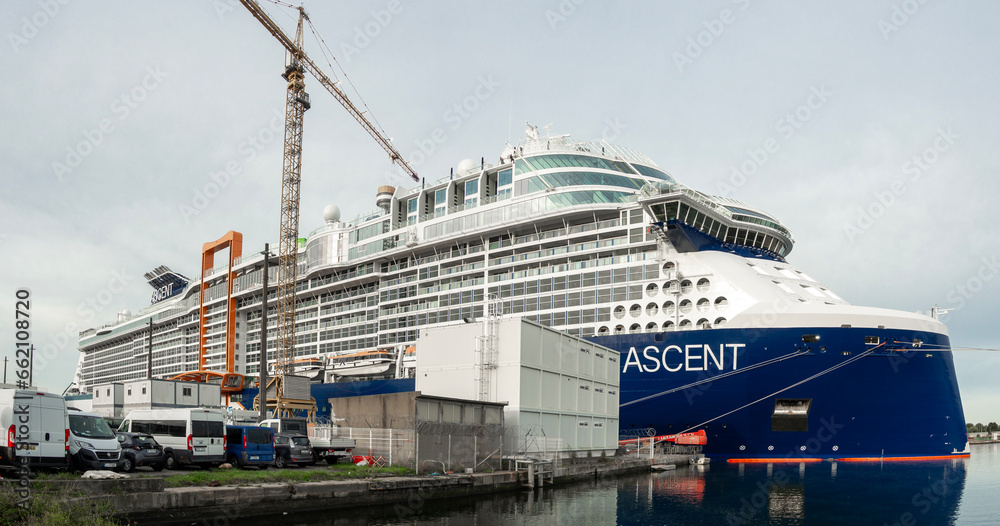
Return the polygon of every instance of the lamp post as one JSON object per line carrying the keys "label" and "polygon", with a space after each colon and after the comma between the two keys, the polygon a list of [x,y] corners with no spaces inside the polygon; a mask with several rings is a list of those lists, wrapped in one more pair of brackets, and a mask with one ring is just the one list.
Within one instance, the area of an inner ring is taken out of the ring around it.
{"label": "lamp post", "polygon": [[268,300],[268,276],[269,260],[271,256],[269,249],[269,244],[265,243],[264,251],[261,253],[264,257],[261,328],[260,359],[259,386],[259,419],[262,421],[267,419],[267,322]]}

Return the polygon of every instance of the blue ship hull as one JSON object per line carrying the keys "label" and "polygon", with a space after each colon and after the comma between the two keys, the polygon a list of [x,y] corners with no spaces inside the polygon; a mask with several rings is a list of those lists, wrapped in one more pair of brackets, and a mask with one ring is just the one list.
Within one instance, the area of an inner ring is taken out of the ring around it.
{"label": "blue ship hull", "polygon": [[[967,439],[964,416],[948,336],[902,329],[816,328],[723,329],[602,336],[591,340],[621,352],[620,429],[624,435],[650,427],[659,435],[705,428],[708,438],[705,455],[731,459],[802,458],[869,459],[909,457],[967,456]],[[787,419],[782,411],[775,415],[776,401],[807,401],[807,415]],[[803,343],[803,335],[819,335],[819,341]],[[882,345],[866,344],[866,337],[879,337]],[[765,365],[755,366],[779,357],[788,358]]]}

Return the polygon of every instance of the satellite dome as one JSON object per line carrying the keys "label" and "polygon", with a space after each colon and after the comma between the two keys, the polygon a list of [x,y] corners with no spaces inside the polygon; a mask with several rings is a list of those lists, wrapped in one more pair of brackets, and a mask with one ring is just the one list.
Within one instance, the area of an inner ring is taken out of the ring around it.
{"label": "satellite dome", "polygon": [[341,213],[339,207],[333,204],[330,204],[325,207],[323,211],[323,215],[324,219],[327,223],[335,223],[340,221]]}
{"label": "satellite dome", "polygon": [[458,175],[463,175],[475,169],[477,164],[471,159],[465,159],[460,162],[457,167],[456,171]]}

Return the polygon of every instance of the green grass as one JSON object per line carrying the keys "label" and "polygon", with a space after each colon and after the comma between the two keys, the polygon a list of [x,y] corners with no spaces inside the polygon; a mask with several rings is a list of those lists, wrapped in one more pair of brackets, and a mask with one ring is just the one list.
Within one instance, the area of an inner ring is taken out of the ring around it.
{"label": "green grass", "polygon": [[271,469],[263,471],[252,469],[245,470],[237,469],[218,470],[195,472],[165,477],[165,487],[214,486],[247,485],[270,483],[295,483],[380,477],[412,475],[413,471],[408,468],[396,466],[382,468],[374,467],[361,467],[350,464],[337,464],[321,470],[275,470]]}
{"label": "green grass", "polygon": [[15,507],[20,498],[15,494],[12,486],[5,484],[0,487],[0,526],[116,526],[120,523],[112,519],[113,510],[108,502],[95,505],[77,504],[67,504],[62,501],[75,495],[51,490],[32,485],[28,510]]}
{"label": "green grass", "polygon": [[80,473],[69,471],[57,471],[53,472],[39,472],[35,474],[34,480],[44,481],[49,480],[76,480],[80,478]]}

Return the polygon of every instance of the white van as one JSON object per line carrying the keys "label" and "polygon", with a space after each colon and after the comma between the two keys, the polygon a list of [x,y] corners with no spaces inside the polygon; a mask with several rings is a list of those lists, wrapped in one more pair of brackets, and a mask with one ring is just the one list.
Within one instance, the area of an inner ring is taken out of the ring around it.
{"label": "white van", "polygon": [[[31,390],[0,388],[0,430],[2,434],[0,441],[0,468],[11,469],[20,468],[22,458],[27,457],[29,468],[59,468],[64,469],[69,467],[69,422],[64,398],[59,395]],[[17,443],[24,443],[21,449],[17,449]]]}
{"label": "white van", "polygon": [[225,424],[222,411],[214,409],[196,408],[172,408],[170,409],[132,410],[119,427],[118,431],[139,432],[151,434],[164,449],[166,468],[173,469],[180,465],[191,464],[210,467],[219,465],[225,462]]}
{"label": "white van", "polygon": [[91,469],[102,470],[117,470],[121,457],[121,447],[113,431],[101,415],[81,411],[72,407],[68,412],[69,428],[69,449],[72,468],[76,470],[86,471]]}

